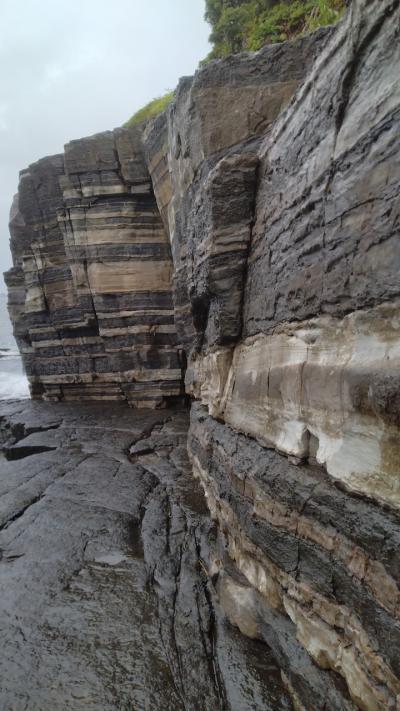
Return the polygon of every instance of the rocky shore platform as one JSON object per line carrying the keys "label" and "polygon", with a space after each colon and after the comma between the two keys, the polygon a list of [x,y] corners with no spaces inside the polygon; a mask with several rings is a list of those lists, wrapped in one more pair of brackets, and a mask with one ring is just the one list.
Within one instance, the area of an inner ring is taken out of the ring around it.
{"label": "rocky shore platform", "polygon": [[192,475],[186,451],[188,412],[183,409],[137,412],[122,404],[54,404],[26,401],[0,402],[0,632],[3,650],[0,656],[0,708],[4,711],[110,710],[179,709],[195,710],[238,709],[290,710],[292,706],[267,644],[244,636],[227,622],[219,608],[208,564],[216,535],[201,488]]}

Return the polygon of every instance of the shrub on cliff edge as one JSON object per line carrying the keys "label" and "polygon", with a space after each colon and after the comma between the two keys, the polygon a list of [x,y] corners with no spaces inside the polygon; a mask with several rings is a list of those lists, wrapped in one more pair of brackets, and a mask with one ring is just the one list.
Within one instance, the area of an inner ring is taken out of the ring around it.
{"label": "shrub on cliff edge", "polygon": [[[346,6],[346,0],[206,0],[205,19],[211,26],[210,40],[214,48],[202,63],[245,50],[259,50],[264,44],[281,42],[313,31],[319,27],[335,23],[343,13]],[[174,92],[170,92],[155,98],[139,110],[123,125],[128,127],[140,124],[156,116],[165,110],[174,97]]]}
{"label": "shrub on cliff edge", "polygon": [[257,50],[265,44],[279,42],[305,34],[322,26],[335,23],[341,16],[345,8],[345,0],[206,0],[206,7],[205,18],[211,26],[211,33],[210,38],[213,48],[206,60],[221,57],[244,50]]}

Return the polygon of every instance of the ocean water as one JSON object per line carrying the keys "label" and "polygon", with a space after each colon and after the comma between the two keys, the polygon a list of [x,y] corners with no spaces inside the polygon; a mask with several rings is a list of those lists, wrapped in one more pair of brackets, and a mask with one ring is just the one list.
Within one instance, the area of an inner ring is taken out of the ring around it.
{"label": "ocean water", "polygon": [[12,329],[7,310],[7,298],[5,294],[0,294],[0,400],[9,399],[24,399],[29,397],[29,391],[27,379],[24,373],[21,359],[13,336]]}

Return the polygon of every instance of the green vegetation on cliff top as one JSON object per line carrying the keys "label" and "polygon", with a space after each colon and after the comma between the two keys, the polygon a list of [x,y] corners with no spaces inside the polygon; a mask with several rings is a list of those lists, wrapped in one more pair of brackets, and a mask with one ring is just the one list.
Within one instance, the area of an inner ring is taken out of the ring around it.
{"label": "green vegetation on cliff top", "polygon": [[[281,42],[295,38],[337,21],[343,13],[346,5],[345,0],[205,0],[206,7],[205,18],[211,27],[210,41],[213,47],[204,62],[246,50],[258,50],[265,44]],[[169,92],[162,96],[155,98],[134,114],[123,126],[127,127],[133,126],[153,118],[164,111],[173,98],[175,92]]]}
{"label": "green vegetation on cliff top", "polygon": [[137,125],[153,118],[163,112],[172,100],[175,92],[169,92],[162,96],[155,98],[135,113],[124,125],[124,127],[129,127]]}
{"label": "green vegetation on cliff top", "polygon": [[212,29],[210,38],[213,48],[205,61],[246,50],[259,50],[264,44],[280,42],[306,34],[322,26],[335,23],[343,13],[345,6],[345,0],[219,0],[206,0],[206,10],[205,17]]}

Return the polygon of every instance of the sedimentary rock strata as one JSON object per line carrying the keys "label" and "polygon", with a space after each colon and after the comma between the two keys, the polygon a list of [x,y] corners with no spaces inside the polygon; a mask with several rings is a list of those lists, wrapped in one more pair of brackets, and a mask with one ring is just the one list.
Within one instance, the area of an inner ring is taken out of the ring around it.
{"label": "sedimentary rock strata", "polygon": [[321,30],[315,34],[290,43],[266,47],[255,54],[244,54],[211,63],[191,78],[182,78],[176,91],[176,99],[165,118],[160,118],[145,128],[144,137],[145,151],[158,205],[170,238],[174,267],[175,317],[179,341],[188,350],[201,344],[206,337],[211,344],[232,341],[240,335],[242,291],[252,222],[258,162],[257,150],[262,139],[280,112],[288,103],[326,41],[329,31]]}
{"label": "sedimentary rock strata", "polygon": [[[194,476],[202,485],[215,528],[201,564],[228,620],[272,658],[280,671],[281,701],[303,711],[398,711],[400,702],[400,395],[400,257],[399,252],[400,2],[391,0],[355,0],[338,26],[295,41],[214,62],[181,81],[169,110],[139,130],[119,130],[67,145],[64,156],[41,160],[21,176],[20,196],[12,213],[12,247],[16,266],[8,275],[11,314],[36,397],[119,397],[139,405],[158,405],[183,391],[192,399],[188,445]],[[161,465],[151,437],[132,446],[129,457],[155,476]],[[177,551],[171,543],[167,558],[173,568]],[[49,447],[41,438],[20,447]],[[188,708],[197,708],[184,681]],[[220,708],[236,708],[220,696]],[[171,459],[174,445],[162,443]],[[175,636],[176,650],[184,644]]]}
{"label": "sedimentary rock strata", "polygon": [[124,399],[136,406],[158,405],[182,394],[180,353],[177,349],[171,290],[172,266],[170,248],[155,201],[137,129],[118,129],[89,138],[73,141],[66,146],[64,155],[43,159],[21,174],[19,192],[11,217],[11,244],[15,266],[6,276],[10,295],[10,313],[31,386],[33,396],[48,399]]}
{"label": "sedimentary rock strata", "polygon": [[189,443],[194,470],[203,485],[212,514],[220,526],[222,555],[213,563],[220,577],[217,587],[229,617],[247,635],[264,639],[274,651],[295,705],[308,710],[329,708],[394,709],[398,707],[400,686],[399,551],[400,462],[399,413],[399,288],[398,132],[400,128],[399,45],[395,38],[399,21],[399,3],[357,3],[330,39],[292,103],[276,121],[257,154],[259,160],[242,315],[242,332],[230,342],[211,338],[207,318],[200,346],[192,350],[186,375],[186,389],[207,408],[193,407]]}
{"label": "sedimentary rock strata", "polygon": [[187,390],[209,407],[209,412],[239,430],[251,435],[261,442],[301,461],[317,462],[324,465],[333,478],[355,491],[400,508],[400,487],[398,465],[400,460],[399,415],[399,374],[398,337],[400,326],[400,301],[393,301],[371,309],[353,312],[342,319],[324,316],[307,321],[285,324],[272,335],[262,334],[246,338],[234,349],[215,350],[203,356],[193,358],[187,373]]}
{"label": "sedimentary rock strata", "polygon": [[[221,556],[213,563],[220,597],[229,617],[245,634],[265,640],[274,651],[295,705],[304,709],[397,708],[400,687],[399,564],[398,550],[400,493],[399,382],[399,318],[400,260],[398,252],[398,135],[400,126],[399,47],[396,36],[399,20],[399,3],[357,2],[333,35],[324,38],[325,46],[291,103],[264,135],[262,144],[238,144],[225,156],[197,167],[189,189],[171,192],[170,233],[182,248],[172,253],[188,292],[184,307],[176,303],[176,320],[186,337],[182,341],[189,353],[185,389],[207,409],[193,406],[189,442],[194,472],[202,482],[212,514],[221,532]],[[180,127],[179,108],[170,111],[169,122]],[[233,177],[221,178],[228,163]],[[181,223],[185,238],[178,238]],[[183,169],[175,172],[182,182]],[[195,192],[196,179],[203,188]]]}
{"label": "sedimentary rock strata", "polygon": [[[299,641],[321,669],[337,672],[346,680],[352,700],[361,709],[396,708],[396,697],[399,693],[400,597],[399,590],[400,572],[398,551],[400,528],[398,516],[368,502],[338,490],[323,469],[315,465],[295,465],[284,456],[263,446],[210,417],[204,407],[194,404],[191,413],[190,453],[195,474],[202,482],[210,509],[221,530],[221,557],[214,560],[214,568],[222,576],[218,584],[233,622],[247,630],[249,615],[253,620],[254,636],[270,641],[272,634],[275,640],[273,647],[280,660],[282,653],[280,635],[287,637],[285,644],[295,647]],[[298,656],[294,654],[286,659],[283,669],[296,693],[304,693],[303,704],[310,710],[323,708],[323,689],[333,689],[329,708],[354,708],[345,696],[336,698],[336,678],[316,670],[305,673],[306,679],[297,677]],[[226,549],[246,581],[234,580],[238,575],[223,563]],[[244,590],[248,593],[242,610],[238,603]],[[312,678],[318,679],[318,695],[313,687]],[[293,622],[289,626],[285,616]]]}

